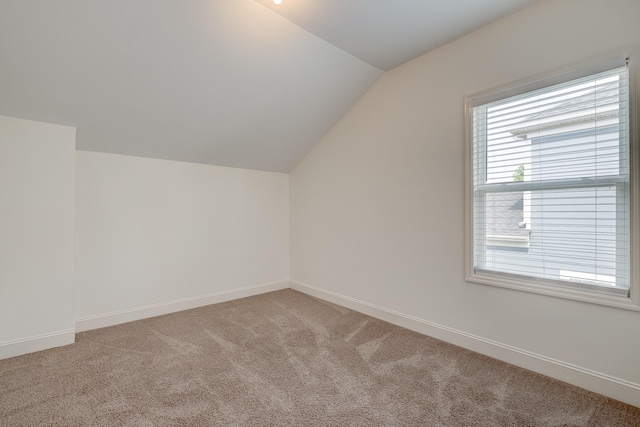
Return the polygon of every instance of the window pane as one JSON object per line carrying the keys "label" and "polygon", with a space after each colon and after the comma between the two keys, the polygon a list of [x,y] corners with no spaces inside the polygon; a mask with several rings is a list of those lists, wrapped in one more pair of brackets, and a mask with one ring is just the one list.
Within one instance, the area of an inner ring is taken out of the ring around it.
{"label": "window pane", "polygon": [[[615,187],[599,187],[564,190],[548,190],[527,192],[530,198],[528,207],[530,218],[524,229],[515,222],[521,214],[524,218],[524,194],[512,193],[485,194],[486,219],[477,228],[486,230],[485,241],[478,249],[479,256],[475,263],[481,268],[506,273],[629,289],[627,262],[620,262],[619,253],[629,251],[628,237],[620,240],[620,222],[618,217],[625,212],[619,212],[617,193],[621,190]],[[518,244],[508,245],[509,239],[502,239],[498,236],[520,237]],[[481,237],[475,242],[483,242]]]}
{"label": "window pane", "polygon": [[628,110],[627,106],[628,92],[625,73],[617,70],[596,76],[499,101],[474,109],[474,135],[477,142],[477,161],[485,162],[483,176],[477,177],[487,183],[504,183],[521,180],[567,179],[581,177],[597,178],[597,176],[620,175],[620,158],[627,158],[627,144],[620,144],[621,139],[626,138]]}
{"label": "window pane", "polygon": [[629,261],[628,114],[628,88],[626,67],[490,103],[473,108],[474,178],[474,260],[476,268],[503,273],[619,289],[629,289]]}

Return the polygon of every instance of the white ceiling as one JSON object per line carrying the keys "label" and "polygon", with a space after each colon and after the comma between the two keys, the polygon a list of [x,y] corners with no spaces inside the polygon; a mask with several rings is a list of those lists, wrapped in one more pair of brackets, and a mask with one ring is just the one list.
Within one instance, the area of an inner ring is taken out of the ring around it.
{"label": "white ceiling", "polygon": [[387,71],[423,54],[533,3],[536,0],[282,0],[281,5],[275,5],[273,0],[256,0],[308,31],[349,53],[382,70]]}
{"label": "white ceiling", "polygon": [[284,0],[278,12],[296,24],[273,12],[268,0],[0,0],[0,114],[77,127],[77,149],[273,171],[289,172],[371,86],[389,68],[516,9],[532,0],[393,0]]}

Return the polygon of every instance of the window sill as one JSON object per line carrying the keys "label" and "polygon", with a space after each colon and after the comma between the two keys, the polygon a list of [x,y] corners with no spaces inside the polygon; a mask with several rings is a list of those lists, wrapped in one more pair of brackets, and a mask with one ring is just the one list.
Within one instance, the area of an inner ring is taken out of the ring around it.
{"label": "window sill", "polygon": [[640,302],[635,298],[624,295],[609,293],[607,289],[597,289],[600,287],[592,286],[593,290],[589,290],[589,285],[580,284],[575,287],[570,283],[559,282],[543,279],[532,279],[515,275],[511,275],[493,274],[489,272],[473,272],[467,275],[466,281],[481,284],[494,286],[528,292],[584,302],[602,305],[635,311],[640,311]]}
{"label": "window sill", "polygon": [[516,248],[529,248],[529,240],[530,240],[528,236],[518,236],[496,235],[487,235],[486,240],[486,245],[489,246],[505,247]]}

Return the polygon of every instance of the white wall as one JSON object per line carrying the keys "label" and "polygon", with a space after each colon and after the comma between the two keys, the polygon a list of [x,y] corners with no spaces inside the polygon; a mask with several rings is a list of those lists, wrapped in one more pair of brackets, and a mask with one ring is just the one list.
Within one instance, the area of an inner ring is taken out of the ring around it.
{"label": "white wall", "polygon": [[558,0],[541,2],[397,68],[385,75],[291,173],[291,279],[320,289],[320,294],[347,297],[453,330],[497,347],[516,349],[504,357],[514,362],[522,353],[548,362],[550,358],[569,368],[620,386],[631,394],[614,396],[631,402],[640,395],[640,313],[464,282],[464,96],[558,69],[618,50],[640,45],[640,3],[636,0]]}
{"label": "white wall", "polygon": [[[117,155],[78,151],[76,166],[76,313],[79,331],[219,301],[288,286],[288,174],[283,174]],[[239,289],[260,286],[242,293]]]}
{"label": "white wall", "polygon": [[0,359],[59,345],[69,344],[74,341],[73,284],[74,240],[74,184],[75,128],[0,116]]}

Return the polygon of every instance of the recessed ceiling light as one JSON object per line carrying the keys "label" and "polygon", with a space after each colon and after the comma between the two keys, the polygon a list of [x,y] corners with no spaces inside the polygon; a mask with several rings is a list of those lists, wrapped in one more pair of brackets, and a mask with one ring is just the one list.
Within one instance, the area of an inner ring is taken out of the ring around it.
{"label": "recessed ceiling light", "polygon": [[273,0],[276,5],[278,5],[282,3],[282,0]]}

